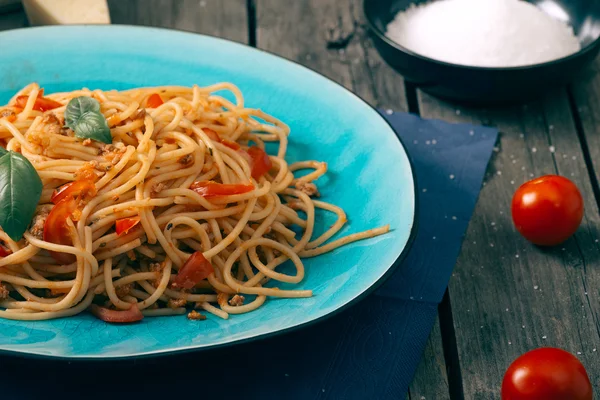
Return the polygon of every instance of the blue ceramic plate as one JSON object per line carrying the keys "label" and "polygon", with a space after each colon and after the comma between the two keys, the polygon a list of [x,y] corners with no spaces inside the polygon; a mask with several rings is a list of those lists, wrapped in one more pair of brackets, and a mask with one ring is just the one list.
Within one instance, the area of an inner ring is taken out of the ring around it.
{"label": "blue ceramic plate", "polygon": [[[0,320],[0,350],[44,356],[82,358],[117,358],[213,347],[277,333],[318,320],[353,302],[382,280],[407,250],[415,220],[415,183],[406,151],[386,121],[373,109],[359,98],[339,85],[306,68],[276,56],[236,43],[207,36],[160,29],[122,26],[62,26],[14,30],[0,33],[0,103],[4,105],[18,89],[33,81],[38,82],[48,93],[82,88],[123,89],[143,86],[209,84],[221,81],[230,81],[239,86],[249,106],[262,109],[291,125],[289,160],[314,159],[326,161],[330,169],[329,174],[318,182],[323,198],[344,208],[350,221],[341,234],[351,233],[390,223],[392,231],[384,236],[352,244],[316,258],[305,260],[306,277],[298,288],[314,290],[314,297],[307,299],[271,299],[257,311],[223,320],[210,316],[205,322],[189,321],[185,316],[148,318],[137,324],[121,326],[106,324],[85,313],[71,318],[37,322]],[[323,215],[320,229],[332,223],[327,215]]]}

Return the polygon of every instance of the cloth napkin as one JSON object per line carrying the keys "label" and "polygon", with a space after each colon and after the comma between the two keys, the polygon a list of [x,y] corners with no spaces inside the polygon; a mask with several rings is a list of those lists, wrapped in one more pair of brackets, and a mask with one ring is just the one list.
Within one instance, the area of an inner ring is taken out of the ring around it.
{"label": "cloth napkin", "polygon": [[449,282],[497,135],[496,129],[424,119],[413,115],[382,110],[382,115],[389,121],[403,141],[412,159],[418,184],[418,233],[412,248],[393,276],[373,294],[357,304],[327,320],[293,332],[249,343],[199,352],[135,360],[95,362],[65,361],[0,357],[0,398],[5,399],[82,399],[158,398],[255,399],[404,399],[437,315],[437,307]]}

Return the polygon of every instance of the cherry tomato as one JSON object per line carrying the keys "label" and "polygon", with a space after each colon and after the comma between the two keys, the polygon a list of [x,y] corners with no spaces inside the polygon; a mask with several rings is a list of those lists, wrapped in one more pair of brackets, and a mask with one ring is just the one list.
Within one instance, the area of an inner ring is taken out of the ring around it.
{"label": "cherry tomato", "polygon": [[[33,110],[42,111],[42,112],[54,109],[62,106],[62,104],[56,101],[49,99],[43,97],[43,88],[39,92],[37,97],[33,106]],[[18,96],[16,100],[16,104],[21,108],[25,108],[26,105],[29,98],[26,94],[25,96]]]}
{"label": "cherry tomato", "polygon": [[12,252],[12,251],[6,247],[2,244],[0,244],[0,257],[5,257],[13,253]]}
{"label": "cherry tomato", "polygon": [[540,348],[525,353],[514,361],[507,370],[502,383],[502,400],[592,400],[593,396],[592,389],[589,378],[583,365],[575,356],[563,350],[555,348]]}
{"label": "cherry tomato", "polygon": [[568,179],[560,176],[552,175],[547,175],[527,182],[517,189],[512,200],[512,217],[517,230],[527,239],[536,245],[549,246],[560,244],[573,235],[578,228],[583,216],[584,208],[582,196],[576,185]]}
{"label": "cherry tomato", "polygon": [[66,183],[68,184],[63,185],[53,192],[51,198],[51,202],[55,204],[68,197],[74,197],[80,195],[84,197],[88,195],[92,197],[96,195],[96,189],[95,185],[93,181],[88,179],[84,179]]}
{"label": "cherry tomato", "polygon": [[[72,245],[72,239],[66,222],[77,208],[77,201],[72,197],[68,197],[63,199],[55,205],[50,212],[44,224],[43,236],[43,240],[47,242],[63,245]],[[72,254],[68,253],[63,253],[51,251],[50,255],[57,261],[64,264],[69,264],[75,261],[76,257]]]}
{"label": "cherry tomato", "polygon": [[163,104],[164,103],[160,95],[156,93],[152,93],[149,97],[147,101],[147,107],[150,108],[156,108]]}
{"label": "cherry tomato", "polygon": [[223,184],[211,181],[196,181],[191,184],[190,189],[194,190],[197,193],[206,198],[218,196],[233,195],[246,193],[252,191],[255,187],[251,184]]}
{"label": "cherry tomato", "polygon": [[136,304],[132,304],[128,310],[113,310],[93,304],[90,306],[90,310],[94,316],[106,322],[117,323],[129,323],[139,321],[143,319],[144,317]]}
{"label": "cherry tomato", "polygon": [[204,133],[213,141],[220,142],[221,140],[221,139],[217,132],[212,129],[208,128],[203,128]]}
{"label": "cherry tomato", "polygon": [[248,149],[247,152],[252,159],[251,169],[251,173],[253,178],[257,179],[259,178],[270,170],[272,166],[272,163],[269,157],[265,151],[258,147],[253,146]]}
{"label": "cherry tomato", "polygon": [[115,230],[118,236],[120,236],[127,233],[140,222],[140,218],[141,217],[138,216],[134,217],[124,218],[116,220],[115,225]]}
{"label": "cherry tomato", "polygon": [[214,268],[210,262],[204,257],[202,252],[196,250],[186,261],[177,274],[172,283],[172,288],[178,288],[191,289],[202,280],[207,278],[210,275],[214,273]]}

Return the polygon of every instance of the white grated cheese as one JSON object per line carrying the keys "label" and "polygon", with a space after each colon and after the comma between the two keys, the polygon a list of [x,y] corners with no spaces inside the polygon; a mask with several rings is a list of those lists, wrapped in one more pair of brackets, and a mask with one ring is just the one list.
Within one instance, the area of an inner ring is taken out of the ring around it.
{"label": "white grated cheese", "polygon": [[502,67],[523,66],[546,62],[567,56],[580,50],[580,44],[573,32],[572,28],[561,21],[553,18],[532,4],[518,0],[441,0],[419,5],[413,5],[405,11],[399,13],[387,27],[386,36],[415,53],[438,60],[456,64],[486,67]]}

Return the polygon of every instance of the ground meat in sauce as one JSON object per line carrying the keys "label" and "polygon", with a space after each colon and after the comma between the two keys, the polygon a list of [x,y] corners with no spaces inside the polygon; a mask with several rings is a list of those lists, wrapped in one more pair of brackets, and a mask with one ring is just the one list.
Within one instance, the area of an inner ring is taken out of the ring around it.
{"label": "ground meat in sauce", "polygon": [[191,320],[206,320],[206,316],[194,310],[192,310],[192,311],[188,313],[187,318]]}
{"label": "ground meat in sauce", "polygon": [[296,183],[295,187],[302,192],[310,196],[320,197],[320,194],[316,185],[315,183],[302,181],[301,180]]}
{"label": "ground meat in sauce", "polygon": [[8,298],[10,293],[10,292],[6,286],[5,284],[0,283],[0,299],[3,300]]}
{"label": "ground meat in sauce", "polygon": [[159,194],[160,192],[166,188],[166,186],[164,183],[160,182],[155,184],[154,184],[151,189],[150,196],[153,197]]}
{"label": "ground meat in sauce", "polygon": [[108,144],[101,147],[98,154],[102,155],[105,160],[109,162],[113,165],[115,165],[119,162],[126,150],[125,146],[121,143],[114,144]]}
{"label": "ground meat in sauce", "polygon": [[155,279],[152,283],[152,284],[156,289],[160,284],[162,272],[165,266],[164,262],[162,263],[151,263],[149,266],[149,270],[152,272],[156,272],[157,274],[157,279]]}
{"label": "ground meat in sauce", "polygon": [[51,113],[49,113],[44,116],[42,120],[42,125],[43,123],[45,127],[45,131],[50,134],[55,134],[60,135],[62,132],[63,123],[57,118],[55,114]]}
{"label": "ground meat in sauce", "polygon": [[244,296],[236,294],[229,300],[229,304],[232,306],[236,307],[241,306],[244,304],[245,298]]}
{"label": "ground meat in sauce", "polygon": [[192,154],[188,154],[179,158],[178,163],[182,164],[182,165],[186,166],[192,163],[193,161],[193,156]]}
{"label": "ground meat in sauce", "polygon": [[40,208],[37,213],[34,217],[31,224],[30,233],[35,237],[41,240],[43,237],[44,224],[52,207],[51,205],[45,205]]}
{"label": "ground meat in sauce", "polygon": [[167,306],[174,309],[175,308],[185,307],[185,306],[187,302],[185,299],[169,299]]}
{"label": "ground meat in sauce", "polygon": [[119,298],[122,298],[128,295],[129,295],[130,291],[132,287],[132,284],[127,284],[115,288],[116,293]]}
{"label": "ground meat in sauce", "polygon": [[75,172],[75,176],[76,180],[80,180],[87,179],[94,181],[98,178],[99,175],[103,175],[105,173],[98,171],[100,164],[95,160],[83,163],[85,164]]}
{"label": "ground meat in sauce", "polygon": [[0,118],[5,118],[10,122],[14,122],[16,119],[17,115],[14,111],[9,109],[5,109],[0,112]]}

